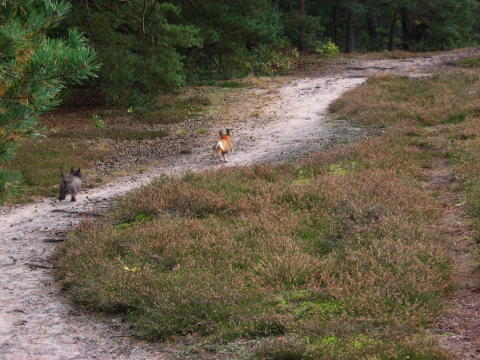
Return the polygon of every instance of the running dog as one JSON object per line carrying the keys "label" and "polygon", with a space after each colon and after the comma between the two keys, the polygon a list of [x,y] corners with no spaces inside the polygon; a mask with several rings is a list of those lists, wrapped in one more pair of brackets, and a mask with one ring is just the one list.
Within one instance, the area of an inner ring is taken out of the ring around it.
{"label": "running dog", "polygon": [[219,139],[212,148],[213,153],[212,156],[214,159],[215,155],[220,155],[224,158],[225,163],[229,161],[226,155],[227,153],[234,152],[234,147],[231,136],[231,129],[226,129],[226,134],[224,134],[220,129],[219,134]]}
{"label": "running dog", "polygon": [[72,202],[76,201],[76,194],[80,191],[82,182],[83,182],[83,177],[79,167],[77,171],[72,168],[69,174],[63,174],[63,168],[61,171],[62,181],[60,185],[60,191],[58,199],[61,200],[65,200],[67,194],[70,193]]}

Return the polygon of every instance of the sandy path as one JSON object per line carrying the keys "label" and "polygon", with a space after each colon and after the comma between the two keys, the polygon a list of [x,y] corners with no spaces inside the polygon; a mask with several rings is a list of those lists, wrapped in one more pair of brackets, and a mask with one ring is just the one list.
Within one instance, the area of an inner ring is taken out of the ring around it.
{"label": "sandy path", "polygon": [[[100,323],[90,316],[78,312],[60,296],[60,292],[53,281],[49,259],[55,247],[55,240],[87,216],[102,213],[112,199],[144,184],[161,174],[178,174],[187,171],[196,171],[217,166],[210,158],[208,149],[199,149],[191,155],[167,159],[162,168],[154,169],[147,173],[123,178],[101,187],[82,192],[78,197],[77,203],[59,202],[50,198],[31,204],[6,208],[0,210],[0,359],[184,359],[178,349],[165,345],[140,343],[125,337],[121,327],[111,323]],[[341,95],[345,91],[362,83],[368,75],[388,72],[418,76],[425,75],[432,67],[450,61],[459,55],[446,54],[430,58],[399,60],[354,61],[348,63],[346,72],[328,76],[295,80],[281,88],[279,98],[263,110],[271,120],[267,125],[246,124],[235,132],[236,152],[230,156],[230,166],[245,165],[257,162],[278,160],[300,156],[324,147],[343,138],[362,136],[362,129],[345,126],[329,126],[327,109],[329,103]]]}

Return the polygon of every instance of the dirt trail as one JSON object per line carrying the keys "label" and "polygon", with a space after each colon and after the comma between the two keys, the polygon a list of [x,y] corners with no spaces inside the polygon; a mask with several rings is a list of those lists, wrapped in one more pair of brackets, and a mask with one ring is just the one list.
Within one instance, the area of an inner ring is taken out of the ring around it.
{"label": "dirt trail", "polygon": [[443,317],[439,321],[435,330],[440,335],[439,339],[441,346],[447,350],[458,360],[469,360],[480,359],[480,274],[478,274],[478,259],[476,255],[478,251],[478,246],[473,239],[475,232],[472,221],[458,195],[453,189],[456,180],[449,165],[444,162],[439,162],[430,173],[430,180],[426,187],[429,190],[442,193],[438,199],[444,203],[444,215],[439,225],[443,233],[450,238],[449,247],[453,260],[453,279],[456,289],[449,296],[448,301],[450,306]]}
{"label": "dirt trail", "polygon": [[[0,210],[0,359],[181,359],[185,359],[181,349],[161,344],[145,344],[126,337],[121,325],[114,322],[101,322],[90,316],[79,312],[63,299],[52,277],[53,264],[48,261],[55,247],[55,241],[61,240],[64,233],[88,216],[95,216],[102,213],[112,199],[142,185],[163,174],[179,174],[189,171],[196,171],[220,166],[211,160],[208,148],[202,148],[190,155],[166,159],[163,166],[140,175],[125,177],[101,187],[82,192],[78,197],[77,203],[61,202],[48,198],[32,204],[11,207]],[[402,60],[373,60],[367,61],[351,60],[332,70],[333,74],[294,80],[282,87],[278,99],[262,110],[270,120],[266,125],[244,124],[235,133],[236,152],[230,156],[230,166],[245,165],[265,161],[275,161],[301,156],[336,143],[351,141],[365,135],[365,130],[337,122],[332,127],[327,111],[329,103],[338,97],[345,91],[362,83],[368,75],[386,73],[393,73],[414,76],[424,76],[436,68],[461,56],[470,56],[471,52],[438,55],[434,57]]]}

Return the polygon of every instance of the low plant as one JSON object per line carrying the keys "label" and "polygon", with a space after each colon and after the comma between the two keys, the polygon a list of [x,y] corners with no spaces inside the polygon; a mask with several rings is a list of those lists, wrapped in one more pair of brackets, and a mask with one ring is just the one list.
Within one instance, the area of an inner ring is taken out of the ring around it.
{"label": "low plant", "polygon": [[457,66],[465,68],[475,68],[480,67],[480,57],[476,56],[478,57],[474,57],[462,59],[457,61],[456,64]]}
{"label": "low plant", "polygon": [[313,43],[313,48],[315,53],[321,55],[329,55],[338,54],[340,51],[337,45],[332,41],[328,39],[326,40],[318,40]]}
{"label": "low plant", "polygon": [[94,121],[97,128],[101,129],[105,129],[106,125],[104,120],[97,114],[93,114],[92,116],[92,120]]}
{"label": "low plant", "polygon": [[20,173],[15,171],[9,171],[5,169],[0,168],[0,204],[9,201],[13,200],[24,193],[24,188],[22,182],[22,177]]}
{"label": "low plant", "polygon": [[268,45],[261,45],[254,51],[250,61],[246,65],[246,73],[253,72],[258,75],[268,75],[283,74],[287,73],[293,69],[299,56],[298,50],[290,45],[285,41],[284,41],[273,47]]}

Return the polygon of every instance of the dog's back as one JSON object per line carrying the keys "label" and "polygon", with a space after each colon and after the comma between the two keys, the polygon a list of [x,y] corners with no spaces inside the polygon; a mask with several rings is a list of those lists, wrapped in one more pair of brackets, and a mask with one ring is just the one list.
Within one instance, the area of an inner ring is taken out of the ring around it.
{"label": "dog's back", "polygon": [[226,163],[228,160],[226,154],[230,152],[234,152],[234,148],[232,139],[231,138],[230,129],[227,129],[227,133],[225,134],[224,135],[222,131],[219,131],[219,135],[220,139],[216,142],[212,149],[214,155],[222,155]]}

